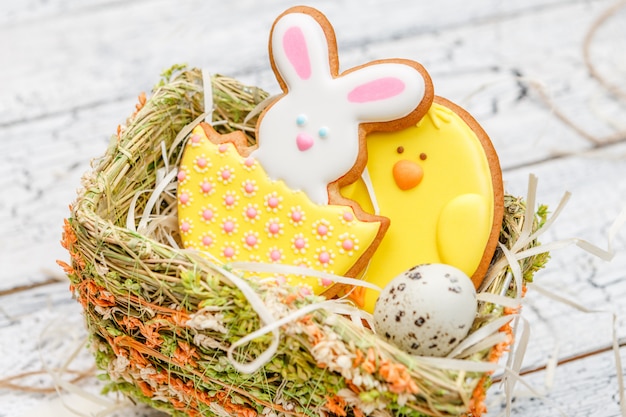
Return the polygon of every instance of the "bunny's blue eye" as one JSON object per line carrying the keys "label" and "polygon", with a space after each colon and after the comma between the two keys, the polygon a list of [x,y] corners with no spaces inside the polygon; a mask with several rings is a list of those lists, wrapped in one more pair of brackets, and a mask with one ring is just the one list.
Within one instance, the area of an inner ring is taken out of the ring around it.
{"label": "bunny's blue eye", "polygon": [[325,126],[321,127],[320,127],[318,131],[318,136],[323,139],[328,137],[329,135],[329,128]]}
{"label": "bunny's blue eye", "polygon": [[307,120],[307,116],[305,114],[301,114],[297,116],[296,120],[296,124],[299,126],[303,126],[306,124]]}

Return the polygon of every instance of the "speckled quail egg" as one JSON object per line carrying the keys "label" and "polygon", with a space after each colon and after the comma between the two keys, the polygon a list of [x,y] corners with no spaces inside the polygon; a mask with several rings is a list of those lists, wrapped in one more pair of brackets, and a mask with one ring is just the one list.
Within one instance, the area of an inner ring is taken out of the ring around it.
{"label": "speckled quail egg", "polygon": [[444,356],[451,352],[467,335],[475,318],[477,308],[476,291],[470,278],[457,268],[443,264],[422,264],[414,267],[397,276],[381,291],[374,310],[374,326],[379,335],[408,353],[423,356]]}

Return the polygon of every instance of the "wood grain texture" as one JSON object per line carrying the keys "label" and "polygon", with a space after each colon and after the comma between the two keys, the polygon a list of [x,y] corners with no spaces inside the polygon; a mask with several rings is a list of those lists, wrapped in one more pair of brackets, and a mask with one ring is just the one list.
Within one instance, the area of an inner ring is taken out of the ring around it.
{"label": "wood grain texture", "polygon": [[[569,416],[592,417],[621,417],[618,401],[617,379],[615,372],[615,360],[612,352],[603,354],[557,367],[554,372],[547,379],[544,372],[531,375],[525,377],[525,382],[534,388],[532,392],[527,387],[518,385],[512,408],[512,416],[550,417],[562,415]],[[496,384],[492,389],[488,404],[490,411],[487,416],[495,416],[502,415],[505,403],[502,388]],[[626,358],[626,349],[622,348],[619,354],[623,362]]]}
{"label": "wood grain texture", "polygon": [[[52,284],[11,294],[12,289],[62,276],[54,260],[67,258],[59,243],[62,221],[91,159],[102,154],[117,126],[133,111],[136,96],[156,83],[162,70],[179,62],[231,75],[274,92],[279,91],[267,59],[268,30],[274,18],[297,0],[217,2],[194,0],[92,0],[26,0],[0,3],[0,144],[0,190],[0,295],[0,320],[0,376],[41,369],[42,363],[59,363],[83,335],[79,306],[70,299],[66,283]],[[539,176],[538,200],[555,207],[565,190],[573,192],[570,203],[543,242],[578,236],[604,247],[608,228],[626,202],[626,105],[590,76],[583,59],[582,42],[593,20],[615,2],[607,0],[535,0],[523,2],[441,0],[437,2],[359,0],[315,1],[336,28],[342,70],[377,58],[400,57],[418,60],[431,72],[437,93],[467,108],[489,133],[500,156],[507,191],[524,196],[529,172]],[[591,309],[618,313],[618,337],[626,336],[626,232],[617,236],[615,259],[609,264],[572,247],[554,253],[547,269],[536,276],[536,282]],[[611,315],[582,313],[530,291],[522,313],[532,326],[531,340],[524,365],[527,369],[544,366],[550,357],[570,358],[611,344]],[[546,401],[518,394],[513,415],[558,416],[554,403],[571,416],[618,416],[616,370],[610,353],[601,353],[561,366]],[[590,53],[603,77],[625,88],[626,10],[622,9],[597,32]],[[0,389],[1,416],[18,416],[50,398]],[[61,327],[74,336],[65,343],[40,342],[52,329]],[[498,415],[502,398],[496,387],[490,394],[493,416]],[[541,390],[546,371],[529,375],[526,380]],[[146,410],[125,411],[121,415],[145,415]],[[86,353],[77,364],[88,365],[90,358]],[[557,117],[562,113],[574,126]]]}

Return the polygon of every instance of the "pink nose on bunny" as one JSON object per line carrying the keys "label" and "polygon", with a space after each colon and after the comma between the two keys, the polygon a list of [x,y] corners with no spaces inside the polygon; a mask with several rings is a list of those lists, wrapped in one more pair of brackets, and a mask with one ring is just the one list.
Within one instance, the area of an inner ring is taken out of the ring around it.
{"label": "pink nose on bunny", "polygon": [[297,145],[299,150],[301,151],[305,151],[312,147],[314,143],[314,140],[312,136],[306,133],[302,132],[297,135],[296,140]]}

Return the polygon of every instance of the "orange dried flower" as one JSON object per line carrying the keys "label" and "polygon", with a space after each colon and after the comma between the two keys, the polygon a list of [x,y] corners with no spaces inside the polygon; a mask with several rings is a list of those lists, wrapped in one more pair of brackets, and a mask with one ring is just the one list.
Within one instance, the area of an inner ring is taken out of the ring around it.
{"label": "orange dried flower", "polygon": [[136,381],[137,384],[141,390],[142,394],[147,397],[150,398],[154,395],[154,392],[149,384],[144,381]]}
{"label": "orange dried flower", "polygon": [[517,314],[520,312],[520,307],[514,308],[509,307],[505,307],[503,310],[504,315],[508,315]]}
{"label": "orange dried flower", "polygon": [[168,375],[165,371],[161,371],[161,372],[153,374],[149,374],[148,377],[149,378],[154,381],[158,384],[162,384],[166,383],[169,379]]}
{"label": "orange dried flower", "polygon": [[361,365],[361,369],[368,374],[373,374],[375,371],[376,370],[375,366],[376,365],[371,362],[365,362]]}
{"label": "orange dried flower", "polygon": [[182,366],[187,365],[196,366],[197,364],[193,358],[198,358],[199,356],[196,351],[196,349],[191,347],[187,342],[179,341],[176,349],[173,355],[175,361]]}
{"label": "orange dried flower", "polygon": [[142,323],[138,318],[130,316],[123,316],[121,322],[122,325],[128,330],[133,330],[140,327]]}
{"label": "orange dried flower", "polygon": [[170,403],[174,406],[175,409],[181,410],[185,410],[187,407],[187,405],[183,402],[175,398],[171,397],[172,398],[169,398]]}
{"label": "orange dried flower", "polygon": [[170,321],[176,326],[181,327],[185,327],[187,322],[190,320],[189,314],[183,311],[177,311],[172,313],[169,321]]}
{"label": "orange dried flower", "polygon": [[304,326],[305,331],[308,336],[313,346],[316,346],[320,342],[325,339],[325,335],[319,328],[316,324],[314,324],[310,315],[305,315],[299,320]]}
{"label": "orange dried flower", "polygon": [[160,346],[164,342],[159,332],[161,325],[159,322],[152,322],[152,323],[140,326],[140,330],[141,334],[145,337],[146,341],[146,347],[152,348]]}
{"label": "orange dried flower", "polygon": [[69,251],[77,241],[77,237],[68,219],[65,217],[64,222],[61,243],[62,247]]}
{"label": "orange dried flower", "polygon": [[299,296],[298,294],[291,293],[286,296],[284,300],[285,304],[290,305],[296,300],[300,297]]}
{"label": "orange dried flower", "polygon": [[134,366],[136,367],[139,365],[143,367],[147,366],[150,364],[148,360],[138,351],[136,349],[130,348],[129,349],[129,359]]}
{"label": "orange dried flower", "polygon": [[352,380],[346,380],[346,385],[347,385],[349,389],[358,394],[359,392],[360,394],[361,390],[358,386],[354,384]]}
{"label": "orange dried flower", "polygon": [[105,290],[101,290],[98,294],[98,297],[94,298],[93,303],[101,307],[111,307],[115,306],[116,302],[115,301],[115,296],[111,293]]}
{"label": "orange dried flower", "polygon": [[82,297],[79,297],[79,301],[83,297],[93,304],[102,307],[111,307],[115,305],[115,297],[112,293],[108,292],[105,288],[100,286],[90,279],[85,279],[77,286],[79,293]]}
{"label": "orange dried flower", "polygon": [[185,388],[185,386],[182,380],[178,378],[172,376],[168,384],[171,388],[177,391],[183,392]]}
{"label": "orange dried flower", "polygon": [[337,395],[333,395],[332,397],[328,396],[324,397],[327,399],[325,406],[329,411],[338,416],[343,417],[347,415],[346,409],[346,400],[341,397]]}
{"label": "orange dried flower", "polygon": [[485,384],[487,376],[483,376],[479,381],[474,391],[470,400],[468,408],[469,414],[473,417],[479,417],[487,411],[484,401],[486,397]]}
{"label": "orange dried flower", "polygon": [[237,417],[257,417],[256,411],[242,405],[233,404],[230,400],[226,400],[222,405],[226,411]]}
{"label": "orange dried flower", "polygon": [[143,108],[146,102],[146,96],[145,92],[143,92],[139,94],[138,98],[138,102],[135,106],[135,111],[132,115],[132,117],[135,117],[139,111]]}
{"label": "orange dried flower", "polygon": [[86,264],[84,260],[81,255],[77,252],[70,251],[70,256],[72,259],[75,265],[78,269],[82,271],[85,268]]}
{"label": "orange dried flower", "polygon": [[201,416],[200,412],[194,409],[186,409],[185,411],[188,416],[191,417],[201,417]]}
{"label": "orange dried flower", "polygon": [[367,356],[361,366],[361,369],[365,372],[369,374],[375,373],[376,369],[376,355],[373,349],[369,347],[367,354]]}
{"label": "orange dried flower", "polygon": [[353,361],[353,367],[358,367],[364,360],[364,356],[361,350],[359,349],[355,351],[355,357]]}
{"label": "orange dried flower", "polygon": [[393,363],[385,359],[381,364],[379,369],[379,373],[386,382],[390,384],[390,391],[397,394],[406,393],[415,394],[419,392],[419,388],[404,365],[397,363]]}
{"label": "orange dried flower", "polygon": [[63,261],[59,260],[56,261],[56,262],[63,270],[65,274],[70,275],[72,275],[76,272],[75,271],[72,266]]}

